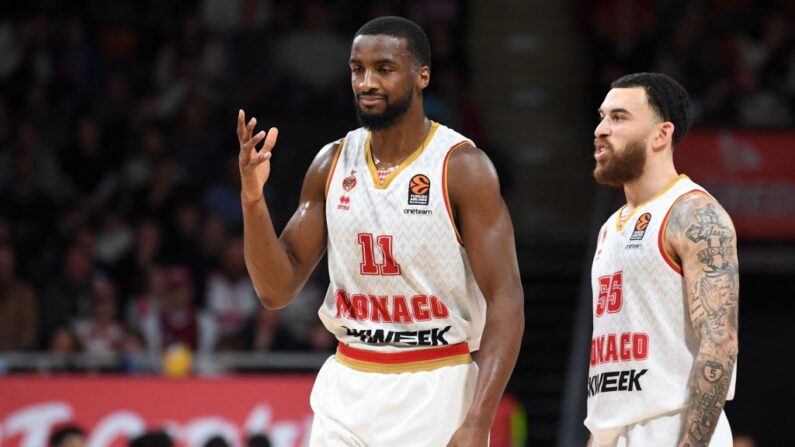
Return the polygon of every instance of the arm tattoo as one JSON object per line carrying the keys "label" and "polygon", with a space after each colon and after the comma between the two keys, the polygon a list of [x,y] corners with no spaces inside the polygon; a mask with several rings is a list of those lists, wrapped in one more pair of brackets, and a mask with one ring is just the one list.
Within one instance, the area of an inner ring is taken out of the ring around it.
{"label": "arm tattoo", "polygon": [[737,357],[737,346],[739,283],[734,231],[720,211],[711,203],[689,206],[683,203],[683,212],[688,213],[676,221],[676,228],[672,228],[677,234],[672,235],[686,254],[690,253],[691,264],[685,271],[691,321],[702,340],[690,378],[691,398],[686,414],[683,437],[685,447],[707,446],[711,439],[725,403]]}
{"label": "arm tattoo", "polygon": [[703,274],[693,286],[690,295],[692,300],[691,309],[695,308],[698,317],[706,317],[707,322],[711,325],[713,330],[722,330],[726,320],[733,324],[736,331],[736,318],[725,318],[730,311],[736,312],[738,296],[736,258],[733,246],[734,234],[731,228],[722,222],[712,203],[695,210],[697,222],[691,225],[686,231],[687,238],[701,248],[696,254],[699,262],[703,265]]}

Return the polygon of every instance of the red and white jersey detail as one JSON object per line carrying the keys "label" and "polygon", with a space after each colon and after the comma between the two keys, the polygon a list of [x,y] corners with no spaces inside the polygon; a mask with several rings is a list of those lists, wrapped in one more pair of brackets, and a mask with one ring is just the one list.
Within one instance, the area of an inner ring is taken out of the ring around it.
{"label": "red and white jersey detail", "polygon": [[467,343],[471,351],[478,350],[485,319],[486,303],[471,271],[464,248],[460,243],[448,205],[446,182],[447,159],[457,146],[472,142],[453,130],[434,122],[423,145],[380,181],[370,150],[370,133],[362,128],[350,132],[342,141],[329,177],[326,201],[326,215],[328,234],[328,258],[330,285],[319,315],[325,326],[342,343],[364,349],[390,351]]}
{"label": "red and white jersey detail", "polygon": [[634,209],[621,225],[621,210],[616,211],[607,221],[600,231],[592,268],[593,312],[593,332],[587,392],[587,416],[585,423],[597,440],[627,425],[686,407],[690,393],[688,385],[699,343],[689,318],[684,279],[681,268],[664,253],[663,242],[665,228],[671,209],[681,197],[692,192],[707,193],[704,189],[682,174],[678,179],[655,197]]}

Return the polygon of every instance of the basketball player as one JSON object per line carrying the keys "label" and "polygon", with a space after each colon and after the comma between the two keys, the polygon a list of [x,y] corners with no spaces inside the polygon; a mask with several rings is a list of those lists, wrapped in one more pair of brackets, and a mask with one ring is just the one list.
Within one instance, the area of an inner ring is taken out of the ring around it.
{"label": "basketball player", "polygon": [[625,76],[614,82],[599,110],[601,120],[595,131],[595,179],[602,184],[623,188],[627,203],[613,214],[601,229],[592,268],[593,304],[594,308],[586,425],[592,433],[594,446],[703,446],[726,447],[732,445],[731,431],[723,410],[726,399],[732,397],[738,348],[738,267],[735,231],[728,215],[713,197],[686,176],[678,174],[673,163],[673,150],[688,131],[688,95],[681,85],[664,74],[640,73]]}
{"label": "basketball player", "polygon": [[[314,419],[310,444],[314,446],[486,446],[496,407],[516,360],[523,330],[523,294],[517,265],[512,224],[500,193],[497,175],[488,157],[467,138],[423,115],[423,92],[430,80],[430,47],[425,33],[415,23],[398,17],[382,17],[368,22],[354,36],[349,64],[356,109],[362,127],[325,146],[313,161],[304,180],[299,207],[279,238],[275,233],[262,192],[271,170],[270,161],[278,130],[254,133],[255,118],[246,123],[243,110],[238,117],[246,263],[260,300],[268,309],[289,305],[327,249],[331,285],[318,315],[339,341],[337,352],[320,370],[311,397]],[[469,354],[478,350],[476,364]]]}

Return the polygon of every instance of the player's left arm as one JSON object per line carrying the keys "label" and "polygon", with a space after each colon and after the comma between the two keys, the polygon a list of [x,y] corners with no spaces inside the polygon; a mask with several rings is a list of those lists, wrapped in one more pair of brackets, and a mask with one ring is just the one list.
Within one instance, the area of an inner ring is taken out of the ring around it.
{"label": "player's left arm", "polygon": [[729,216],[713,197],[700,193],[691,193],[680,200],[672,211],[665,235],[671,254],[680,261],[683,272],[691,322],[697,336],[700,340],[700,346],[689,381],[691,394],[679,447],[692,447],[709,445],[725,403],[738,353],[738,313],[739,291],[738,264],[736,245],[736,232]]}
{"label": "player's left arm", "polygon": [[468,259],[476,281],[485,298],[487,305],[485,326],[476,360],[479,368],[479,373],[473,400],[462,426],[454,435],[448,446],[486,446],[490,429],[500,400],[517,359],[524,328],[524,298],[516,254],[513,228],[509,213],[500,192],[498,177],[493,165],[483,151],[470,145],[464,145],[453,152],[448,163],[448,190]]}

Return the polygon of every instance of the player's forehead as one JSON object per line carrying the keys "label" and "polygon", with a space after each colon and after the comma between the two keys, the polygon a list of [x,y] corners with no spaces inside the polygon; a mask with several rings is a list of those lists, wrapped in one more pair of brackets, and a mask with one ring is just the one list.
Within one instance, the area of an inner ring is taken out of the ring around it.
{"label": "player's forehead", "polygon": [[601,113],[606,114],[616,111],[625,111],[634,115],[643,115],[651,113],[651,109],[649,105],[646,90],[642,87],[631,87],[627,88],[614,88],[609,91],[605,97],[599,109]]}
{"label": "player's forehead", "polygon": [[360,35],[355,38],[352,44],[350,58],[351,62],[370,63],[381,61],[392,61],[396,63],[405,63],[409,62],[411,57],[406,39],[399,37],[379,34],[377,35]]}

